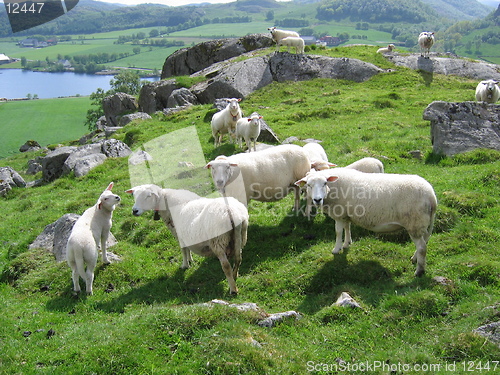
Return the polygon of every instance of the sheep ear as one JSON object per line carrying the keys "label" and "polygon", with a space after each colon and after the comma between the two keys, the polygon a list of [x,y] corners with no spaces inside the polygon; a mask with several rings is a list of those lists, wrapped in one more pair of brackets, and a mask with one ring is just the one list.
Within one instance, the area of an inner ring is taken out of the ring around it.
{"label": "sheep ear", "polygon": [[238,98],[237,101],[239,102],[243,99],[240,98]]}
{"label": "sheep ear", "polygon": [[303,187],[307,182],[306,178],[303,178],[295,182],[295,186],[296,185],[300,187]]}
{"label": "sheep ear", "polygon": [[233,167],[237,167],[239,165],[236,163],[230,163],[229,165]]}
{"label": "sheep ear", "polygon": [[111,182],[106,189],[106,190],[111,191],[113,187],[114,183],[112,182]]}
{"label": "sheep ear", "polygon": [[126,190],[125,193],[132,194],[134,193],[134,190],[132,189],[128,189],[130,190]]}
{"label": "sheep ear", "polygon": [[339,178],[336,176],[329,176],[327,179],[328,182],[332,182],[337,180]]}
{"label": "sheep ear", "polygon": [[211,167],[211,162],[207,163],[204,167],[206,169],[210,169]]}
{"label": "sheep ear", "polygon": [[328,166],[331,168],[338,166],[337,165],[333,163],[328,162]]}
{"label": "sheep ear", "polygon": [[247,119],[249,123],[250,122],[253,120],[250,118]]}

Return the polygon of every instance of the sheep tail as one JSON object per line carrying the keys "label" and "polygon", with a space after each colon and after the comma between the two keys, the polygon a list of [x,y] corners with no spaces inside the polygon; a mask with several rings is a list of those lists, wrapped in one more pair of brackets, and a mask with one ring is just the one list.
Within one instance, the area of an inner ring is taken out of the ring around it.
{"label": "sheep tail", "polygon": [[84,261],[83,257],[75,257],[75,263],[78,273],[83,280],[87,280],[87,276],[86,275]]}

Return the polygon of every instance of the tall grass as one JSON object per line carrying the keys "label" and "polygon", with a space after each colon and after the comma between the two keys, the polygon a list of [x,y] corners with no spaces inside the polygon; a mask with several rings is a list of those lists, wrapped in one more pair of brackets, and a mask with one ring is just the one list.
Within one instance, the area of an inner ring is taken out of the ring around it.
{"label": "tall grass", "polygon": [[[250,225],[238,285],[241,294],[231,298],[218,260],[195,257],[192,268],[180,271],[181,254],[178,245],[163,223],[152,220],[152,213],[136,218],[131,215],[132,198],[122,192],[130,186],[127,159],[110,159],[81,179],[70,175],[36,189],[15,189],[2,201],[0,305],[1,371],[7,373],[192,374],[298,374],[323,371],[340,374],[339,366],[372,366],[372,373],[417,373],[416,366],[434,366],[426,373],[443,374],[454,364],[459,374],[469,362],[495,367],[500,349],[472,331],[480,325],[498,320],[500,263],[496,255],[500,244],[499,189],[500,152],[480,150],[449,158],[433,156],[428,122],[422,120],[422,111],[432,100],[469,101],[476,82],[461,78],[433,75],[432,80],[406,68],[391,66],[375,53],[376,48],[357,47],[332,50],[332,54],[364,59],[393,70],[363,83],[321,79],[304,82],[274,83],[249,96],[240,104],[247,115],[257,109],[282,140],[289,136],[322,140],[330,160],[341,166],[368,155],[382,159],[388,173],[418,173],[434,186],[439,202],[436,229],[429,242],[427,275],[417,279],[413,277],[414,267],[409,260],[415,245],[405,236],[379,236],[354,226],[352,247],[333,257],[334,222],[321,214],[311,221],[291,213],[292,197],[273,203],[252,202],[249,207]],[[115,211],[113,232],[120,243],[110,249],[122,258],[121,262],[98,267],[93,296],[71,297],[70,269],[63,263],[57,265],[46,251],[26,249],[46,225],[68,212],[81,213],[94,202],[110,181],[115,181],[115,193],[122,194],[123,204]],[[219,155],[242,151],[227,143],[214,151],[207,113],[213,110],[207,105],[127,125],[116,137],[127,141],[133,149],[174,130],[195,125],[206,162]],[[303,318],[268,329],[257,326],[258,315],[222,306],[208,307],[199,304],[218,298],[235,303],[254,302],[267,312],[298,310]],[[362,309],[343,309],[331,305],[344,290],[360,302]],[[0,161],[22,171],[30,155],[18,155]],[[415,160],[408,152],[419,149],[424,158]],[[446,279],[442,284],[434,280],[437,275]]]}

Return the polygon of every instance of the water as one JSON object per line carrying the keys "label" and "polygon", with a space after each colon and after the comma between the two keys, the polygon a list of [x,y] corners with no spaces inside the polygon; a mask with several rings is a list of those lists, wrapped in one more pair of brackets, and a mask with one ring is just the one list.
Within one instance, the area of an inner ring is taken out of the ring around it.
{"label": "water", "polygon": [[[114,75],[98,75],[78,74],[70,72],[63,72],[53,73],[25,71],[21,69],[2,69],[0,72],[0,98],[14,99],[19,98],[26,98],[29,93],[32,97],[36,95],[41,99],[81,95],[86,97],[100,88],[106,91],[110,89],[110,81]],[[149,81],[155,81],[160,78],[148,78]]]}

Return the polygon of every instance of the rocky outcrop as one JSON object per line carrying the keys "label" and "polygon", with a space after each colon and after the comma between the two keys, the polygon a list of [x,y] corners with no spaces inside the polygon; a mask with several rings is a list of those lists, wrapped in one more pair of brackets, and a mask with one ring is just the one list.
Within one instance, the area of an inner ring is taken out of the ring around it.
{"label": "rocky outcrop", "polygon": [[413,69],[435,74],[454,75],[480,80],[493,79],[500,79],[500,73],[499,66],[478,61],[472,61],[463,59],[456,57],[437,57],[435,53],[429,59],[421,57],[419,54],[406,55],[388,54],[384,56],[396,65],[403,66]]}
{"label": "rocky outcrop", "polygon": [[423,119],[431,122],[431,136],[434,153],[450,156],[479,148],[484,148],[498,150],[500,151],[500,105],[488,104],[481,102],[464,102],[454,103],[439,101],[435,101],[426,108],[423,115]]}
{"label": "rocky outcrop", "polygon": [[221,39],[204,42],[189,48],[184,48],[175,52],[168,57],[163,65],[161,77],[163,79],[175,76],[191,75],[196,72],[200,71],[217,62],[224,61],[251,51],[272,46],[274,43],[269,34],[252,34],[241,38]]}
{"label": "rocky outcrop", "polygon": [[135,112],[138,110],[138,104],[137,99],[133,96],[121,92],[114,94],[107,97],[103,100],[103,107],[104,113],[106,118],[107,126],[119,126],[119,121],[121,116]]}
{"label": "rocky outcrop", "polygon": [[150,114],[160,111],[167,107],[168,100],[173,91],[180,88],[175,79],[169,79],[171,80],[158,81],[147,83],[142,86],[139,96],[138,102],[140,111]]}
{"label": "rocky outcrop", "polygon": [[138,120],[147,120],[152,118],[149,114],[142,112],[135,112],[137,113],[128,114],[121,117],[119,123],[120,127],[122,127],[128,124],[133,121]]}
{"label": "rocky outcrop", "polygon": [[14,187],[25,187],[26,183],[24,179],[11,167],[0,167],[0,196],[4,196]]}

